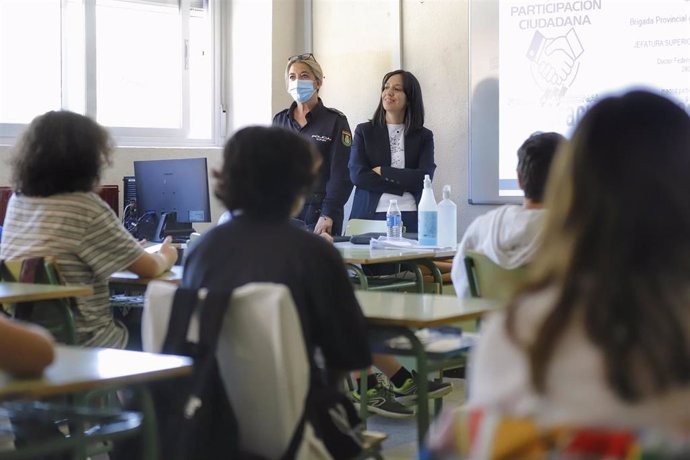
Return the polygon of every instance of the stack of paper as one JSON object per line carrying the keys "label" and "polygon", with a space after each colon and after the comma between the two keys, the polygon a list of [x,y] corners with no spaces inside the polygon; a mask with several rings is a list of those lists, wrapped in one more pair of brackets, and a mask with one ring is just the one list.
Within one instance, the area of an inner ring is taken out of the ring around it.
{"label": "stack of paper", "polygon": [[419,247],[418,241],[404,238],[389,238],[385,236],[382,236],[377,239],[371,237],[370,244],[370,249],[414,249]]}

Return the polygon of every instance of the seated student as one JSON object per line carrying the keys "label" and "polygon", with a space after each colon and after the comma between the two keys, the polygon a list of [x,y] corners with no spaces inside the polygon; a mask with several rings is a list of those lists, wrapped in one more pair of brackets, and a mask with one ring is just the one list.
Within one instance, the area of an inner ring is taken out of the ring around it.
{"label": "seated student", "polygon": [[15,192],[9,202],[3,230],[0,258],[9,260],[37,256],[55,256],[67,284],[87,284],[93,286],[94,295],[78,298],[75,319],[78,344],[83,346],[125,348],[128,340],[127,329],[113,318],[109,295],[108,279],[114,272],[126,269],[145,277],[153,277],[169,269],[177,259],[177,253],[167,237],[158,254],[148,254],[126,230],[109,206],[93,190],[97,187],[103,166],[109,163],[113,148],[108,132],[90,118],[67,111],[51,111],[34,119],[17,145],[13,162],[13,183]]}
{"label": "seated student", "polygon": [[519,186],[524,192],[524,200],[522,205],[505,205],[491,211],[475,219],[467,229],[459,245],[457,253],[453,261],[451,276],[458,297],[469,297],[469,286],[464,261],[467,250],[473,250],[482,253],[497,264],[507,269],[513,269],[531,261],[540,243],[545,215],[543,196],[549,170],[559,144],[566,139],[558,133],[533,133],[518,149],[518,160],[517,173]]}
{"label": "seated student", "polygon": [[[291,224],[290,218],[299,212],[319,170],[320,162],[318,151],[305,139],[283,128],[249,127],[236,132],[224,147],[224,164],[217,177],[216,195],[232,213],[232,220],[207,231],[199,238],[186,259],[182,286],[187,288],[230,289],[254,282],[271,282],[283,284],[289,288],[298,311],[311,366],[311,386],[334,386],[340,383],[345,372],[366,367],[371,363],[366,323],[347,275],[344,262],[336,249],[322,238]],[[320,369],[325,366],[326,374],[340,377],[328,379]]]}
{"label": "seated student", "polygon": [[680,432],[690,438],[690,248],[690,115],[676,103],[651,92],[633,91],[623,95],[601,99],[585,114],[555,166],[547,192],[548,213],[542,246],[533,262],[532,279],[505,312],[487,320],[470,368],[470,405],[513,415],[532,416],[544,423],[652,428]]}
{"label": "seated student", "polygon": [[0,316],[0,369],[13,374],[24,376],[39,374],[54,360],[54,342],[50,333],[36,325],[26,324]]}

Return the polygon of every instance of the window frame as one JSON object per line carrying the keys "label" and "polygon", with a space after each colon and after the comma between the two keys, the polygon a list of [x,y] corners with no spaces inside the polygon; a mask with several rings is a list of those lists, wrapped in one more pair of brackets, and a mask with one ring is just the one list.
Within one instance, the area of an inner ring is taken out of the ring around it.
{"label": "window frame", "polygon": [[[220,21],[222,2],[215,0],[125,0],[133,3],[164,4],[178,4],[181,29],[179,49],[183,55],[181,72],[182,78],[182,119],[180,128],[151,128],[103,125],[110,133],[118,146],[125,147],[215,147],[221,145],[222,139],[224,112],[221,103],[221,87],[222,83],[221,60],[222,50]],[[202,139],[186,137],[190,127],[190,112],[191,108],[190,91],[189,52],[191,4],[202,5],[206,8],[211,31],[211,74],[213,79],[212,90],[211,137]],[[98,57],[96,51],[96,0],[85,0],[77,7],[84,8],[84,89],[85,115],[97,120],[97,74],[96,69]],[[12,145],[28,124],[16,123],[0,123],[0,145]],[[61,108],[68,108],[67,79],[67,38],[61,34],[62,58]],[[61,0],[61,30],[67,28],[66,8],[74,8],[76,5],[68,5],[68,0]]]}

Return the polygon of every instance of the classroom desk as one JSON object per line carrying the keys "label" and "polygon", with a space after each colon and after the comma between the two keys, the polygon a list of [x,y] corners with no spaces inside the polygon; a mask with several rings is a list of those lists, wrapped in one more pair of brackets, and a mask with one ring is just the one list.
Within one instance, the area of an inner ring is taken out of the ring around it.
{"label": "classroom desk", "polygon": [[19,378],[0,370],[0,400],[15,399],[36,399],[63,394],[103,388],[116,387],[191,374],[192,361],[189,357],[155,354],[124,350],[112,349],[84,348],[74,346],[56,345],[56,360],[46,369],[42,376],[35,378]]}
{"label": "classroom desk", "polygon": [[[147,387],[141,384],[157,380],[187,375],[192,372],[192,359],[184,356],[164,355],[113,349],[84,348],[80,347],[57,345],[56,350],[56,359],[44,372],[42,376],[33,378],[19,378],[0,370],[0,400],[22,399],[31,400],[98,389],[107,390],[137,385],[140,391],[143,415],[142,434],[144,441],[141,452],[143,459],[158,459],[158,442],[154,408],[150,393]],[[32,446],[41,449],[51,449],[49,440],[48,445]],[[81,458],[82,452],[74,455]],[[74,439],[81,439],[77,435]]]}
{"label": "classroom desk", "polygon": [[368,278],[358,265],[405,262],[411,264],[415,272],[417,281],[416,285],[418,292],[423,293],[423,284],[422,275],[419,266],[424,266],[429,269],[434,279],[434,283],[438,285],[441,294],[443,283],[441,272],[433,262],[434,259],[454,257],[456,252],[451,248],[438,249],[421,247],[417,248],[391,249],[372,249],[367,245],[358,245],[348,242],[339,242],[334,244],[339,251],[345,262],[356,274],[360,282],[360,286],[365,290],[369,288]]}
{"label": "classroom desk", "polygon": [[502,308],[503,304],[494,300],[478,298],[468,298],[460,299],[455,296],[446,296],[427,294],[357,291],[356,296],[369,325],[374,333],[382,333],[387,337],[402,335],[410,340],[412,347],[411,351],[416,360],[418,377],[418,401],[424,401],[417,404],[418,442],[422,446],[430,422],[427,391],[428,365],[427,353],[414,332],[418,329],[447,325],[456,322],[477,319],[485,314]]}
{"label": "classroom desk", "polygon": [[368,264],[385,263],[425,259],[430,259],[450,257],[455,256],[455,251],[448,249],[419,248],[389,249],[372,249],[367,245],[360,245],[347,242],[333,243],[340,253],[346,263],[361,264]]}
{"label": "classroom desk", "polygon": [[109,282],[111,285],[115,284],[132,286],[130,285],[146,286],[152,279],[169,282],[177,285],[181,285],[183,274],[183,266],[173,266],[170,270],[154,278],[143,278],[133,272],[127,271],[116,272],[110,277]]}
{"label": "classroom desk", "polygon": [[85,296],[93,294],[93,287],[84,285],[68,285],[70,286],[57,285],[9,282],[0,282],[0,303],[15,303],[29,301],[51,300],[56,299]]}

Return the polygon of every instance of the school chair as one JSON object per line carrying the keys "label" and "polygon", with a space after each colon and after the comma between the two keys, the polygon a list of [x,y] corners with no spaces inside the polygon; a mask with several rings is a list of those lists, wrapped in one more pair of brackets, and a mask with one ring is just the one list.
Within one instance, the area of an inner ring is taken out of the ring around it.
{"label": "school chair", "polygon": [[[302,421],[309,389],[309,362],[297,311],[287,286],[271,283],[251,283],[234,290],[229,307],[224,314],[216,351],[219,374],[231,407],[239,426],[238,439],[241,451],[269,458],[280,458],[290,444],[296,429]],[[177,287],[168,283],[153,281],[149,285],[145,295],[145,306],[142,321],[142,335],[144,351],[161,352],[164,343]],[[317,437],[310,422],[305,421],[302,438],[296,450],[298,459],[329,459],[330,455],[321,440]],[[186,335],[189,341],[198,343],[199,321],[194,315]],[[380,447],[380,443],[373,437],[369,444]]]}
{"label": "school chair", "polygon": [[508,302],[521,284],[525,281],[528,270],[528,264],[514,269],[506,269],[498,265],[485,255],[475,251],[468,250],[464,259],[469,284],[470,292],[472,297],[483,297],[500,300],[504,302]]}
{"label": "school chair", "polygon": [[[3,306],[6,312],[17,319],[38,324],[49,330],[57,342],[67,344],[76,344],[76,337],[74,315],[73,311],[76,307],[74,298],[26,302]],[[53,256],[37,257],[0,261],[0,280],[3,281],[61,285],[65,284],[58,265]]]}

